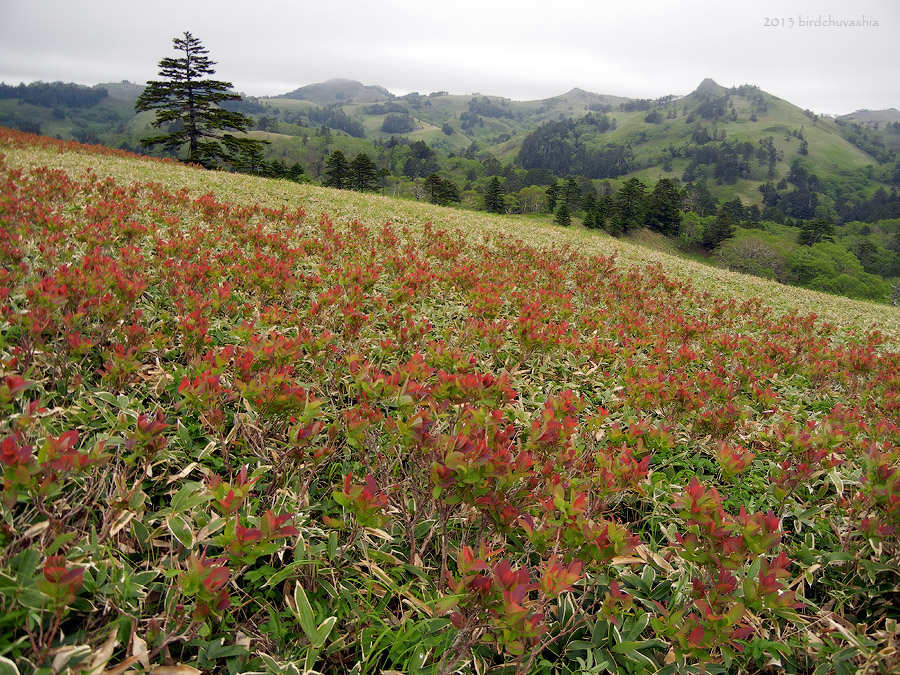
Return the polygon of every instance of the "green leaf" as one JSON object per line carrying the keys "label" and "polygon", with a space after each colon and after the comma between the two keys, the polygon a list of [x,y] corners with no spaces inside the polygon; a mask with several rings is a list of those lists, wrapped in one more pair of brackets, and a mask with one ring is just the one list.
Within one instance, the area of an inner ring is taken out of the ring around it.
{"label": "green leaf", "polygon": [[144,586],[153,581],[159,574],[159,570],[148,570],[134,573],[131,577],[132,582],[139,585]]}
{"label": "green leaf", "polygon": [[13,592],[18,589],[18,585],[15,578],[7,575],[0,571],[0,594]]}
{"label": "green leaf", "polygon": [[190,510],[199,505],[211,499],[210,494],[195,494],[199,491],[204,488],[203,484],[195,481],[187,481],[172,499],[170,504],[170,508],[173,513],[179,513]]}
{"label": "green leaf", "polygon": [[644,613],[625,623],[623,638],[626,640],[636,640],[647,627],[649,623],[650,618],[648,614]]}
{"label": "green leaf", "polygon": [[104,391],[98,391],[94,393],[95,397],[109,404],[114,406],[118,406],[118,403],[116,397],[109,393]]}
{"label": "green leaf", "polygon": [[77,536],[77,532],[69,532],[59,535],[45,550],[45,555],[54,555],[66,544]]}
{"label": "green leaf", "polygon": [[599,647],[607,640],[609,633],[609,627],[610,625],[608,621],[602,619],[598,619],[593,626],[591,633],[591,642],[595,647]]}
{"label": "green leaf", "polygon": [[327,547],[328,555],[330,559],[334,559],[336,557],[338,545],[338,533],[334,531],[330,531],[329,535]]}
{"label": "green leaf", "polygon": [[316,640],[314,646],[318,648],[323,645],[332,631],[337,620],[337,616],[330,616],[323,621],[317,628]]}
{"label": "green leaf", "polygon": [[167,517],[166,522],[167,526],[173,537],[186,548],[191,548],[193,544],[193,531],[180,515],[174,515]]}
{"label": "green leaf", "polygon": [[248,653],[246,647],[239,645],[224,645],[224,638],[208,643],[206,651],[206,658],[211,660],[245,655]]}
{"label": "green leaf", "polygon": [[594,646],[589,642],[582,640],[574,640],[566,645],[566,652],[585,652],[590,650]]}
{"label": "green leaf", "polygon": [[337,620],[336,616],[329,617],[316,627],[314,613],[304,590],[298,581],[295,586],[294,597],[296,608],[296,615],[303,631],[313,647],[317,649],[322,647],[333,628]]}
{"label": "green leaf", "polygon": [[299,562],[295,562],[287,565],[274,574],[268,577],[266,583],[262,585],[264,588],[276,585],[293,575],[300,566],[306,563]]}
{"label": "green leaf", "polygon": [[19,671],[15,663],[11,660],[5,657],[0,656],[0,675],[19,675]]}
{"label": "green leaf", "polygon": [[625,654],[636,651],[643,642],[638,641],[624,641],[611,647],[610,651],[614,653]]}
{"label": "green leaf", "polygon": [[575,610],[572,601],[568,595],[562,595],[557,599],[558,607],[558,619],[561,626],[567,626],[574,615]]}
{"label": "green leaf", "polygon": [[133,519],[130,524],[134,535],[142,546],[146,546],[150,539],[149,531],[143,523],[137,519]]}
{"label": "green leaf", "polygon": [[845,661],[835,661],[833,665],[836,675],[853,675],[856,671]]}
{"label": "green leaf", "polygon": [[598,667],[613,673],[618,673],[618,670],[615,659],[612,654],[608,649],[603,648],[593,651],[594,657],[598,664],[602,663],[603,665]]}

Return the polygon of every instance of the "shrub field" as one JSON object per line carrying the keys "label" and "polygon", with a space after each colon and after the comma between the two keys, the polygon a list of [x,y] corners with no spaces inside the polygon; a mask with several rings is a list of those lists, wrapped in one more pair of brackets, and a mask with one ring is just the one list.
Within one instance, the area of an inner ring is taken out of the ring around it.
{"label": "shrub field", "polygon": [[[11,160],[67,153],[140,165],[150,161],[3,130],[0,170],[0,673],[327,673],[436,675],[454,673],[887,673],[900,667],[900,336],[773,309],[761,299],[726,297],[652,265],[636,266],[578,248],[521,241],[511,218],[508,231],[465,231],[436,222],[403,225],[336,218],[297,204],[278,208],[183,187]],[[156,171],[206,172],[152,162]]]}

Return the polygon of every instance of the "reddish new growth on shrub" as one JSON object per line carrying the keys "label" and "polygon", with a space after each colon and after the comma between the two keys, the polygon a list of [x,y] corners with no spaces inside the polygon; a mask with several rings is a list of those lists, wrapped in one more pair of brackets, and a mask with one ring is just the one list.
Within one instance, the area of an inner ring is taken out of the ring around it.
{"label": "reddish new growth on shrub", "polygon": [[[564,247],[526,245],[508,233],[470,235],[429,224],[398,225],[308,216],[302,207],[231,203],[209,192],[48,168],[0,158],[0,520],[0,610],[14,619],[0,653],[28,668],[66,666],[68,655],[108,654],[93,670],[146,658],[145,668],[189,662],[204,670],[281,671],[291,662],[319,672],[482,672],[505,665],[513,672],[580,672],[605,662],[610,672],[753,672],[777,661],[797,673],[834,661],[872,674],[891,665],[898,634],[893,622],[900,550],[900,357],[888,335],[842,331],[811,316],[777,315],[758,301],[713,297],[655,267],[631,267]],[[92,150],[2,131],[0,145],[13,156]]]}

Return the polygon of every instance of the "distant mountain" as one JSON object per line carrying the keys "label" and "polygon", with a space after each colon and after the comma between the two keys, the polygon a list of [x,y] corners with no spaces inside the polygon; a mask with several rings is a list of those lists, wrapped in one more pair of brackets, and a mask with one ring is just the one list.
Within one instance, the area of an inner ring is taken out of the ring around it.
{"label": "distant mountain", "polygon": [[[860,111],[834,119],[822,117],[751,85],[727,88],[707,77],[688,95],[643,100],[576,89],[543,100],[521,101],[484,94],[413,93],[397,97],[383,87],[344,78],[303,86],[280,97],[247,98],[242,110],[258,123],[252,135],[269,141],[267,157],[304,166],[312,178],[320,177],[327,154],[336,148],[353,155],[365,151],[402,180],[418,176],[412,163],[405,168],[405,157],[389,159],[384,146],[423,144],[437,157],[428,167],[441,171],[464,189],[480,190],[480,163],[494,159],[511,170],[539,170],[535,175],[622,181],[635,176],[650,186],[662,177],[706,185],[714,198],[780,209],[791,218],[829,217],[836,221],[870,217],[854,210],[882,188],[889,192],[900,185],[900,110]],[[0,98],[0,124],[38,133],[131,149],[140,149],[140,139],[151,134],[152,112],[135,114],[134,102],[144,86],[127,82],[102,84],[109,96],[89,107],[35,105],[21,99],[16,88],[8,87],[8,98]]]}
{"label": "distant mountain", "polygon": [[308,101],[324,106],[339,103],[379,103],[393,98],[392,94],[385,88],[378,86],[368,86],[353,80],[337,78],[325,82],[308,85],[297,89],[278,97]]}
{"label": "distant mountain", "polygon": [[715,82],[712,78],[705,78],[695,90],[692,94],[697,95],[721,95],[728,92],[727,88],[724,87]]}
{"label": "distant mountain", "polygon": [[126,80],[118,82],[105,83],[97,85],[107,90],[110,98],[130,102],[132,105],[144,90],[145,85],[133,83]]}
{"label": "distant mountain", "polygon": [[703,184],[718,200],[740,199],[741,203],[780,210],[784,215],[799,219],[826,217],[836,221],[871,217],[859,208],[880,186],[890,191],[896,156],[888,137],[900,138],[892,126],[890,131],[859,130],[857,125],[816,115],[751,85],[726,88],[707,78],[688,96],[626,101],[606,111],[548,120],[536,129],[503,145],[504,154],[525,170],[548,170],[558,176],[579,175],[592,179],[624,180],[635,176],[650,186],[662,178],[678,178],[683,183]]}
{"label": "distant mountain", "polygon": [[[581,105],[588,109],[606,106],[614,106],[632,99],[625,97],[592,93],[576,87],[562,95],[539,101],[546,105],[563,102]],[[526,101],[523,105],[527,105]]]}
{"label": "distant mountain", "polygon": [[873,111],[865,109],[859,110],[853,113],[837,117],[838,120],[866,125],[872,125],[876,123],[883,124],[888,124],[900,122],[900,110],[893,108],[883,110]]}

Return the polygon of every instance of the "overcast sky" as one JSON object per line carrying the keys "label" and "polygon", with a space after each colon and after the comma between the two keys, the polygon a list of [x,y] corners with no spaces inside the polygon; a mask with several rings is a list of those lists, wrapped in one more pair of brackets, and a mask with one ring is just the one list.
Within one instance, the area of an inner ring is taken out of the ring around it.
{"label": "overcast sky", "polygon": [[[461,95],[477,92],[524,100],[548,98],[577,87],[597,93],[646,98],[690,93],[706,76],[727,87],[748,83],[817,113],[842,114],[861,109],[900,108],[900,79],[897,69],[900,35],[900,2],[893,0],[759,0],[739,4],[725,0],[616,0],[450,0],[442,3],[425,0],[239,0],[0,0],[0,80],[8,83],[63,80],[89,84],[125,80],[141,83],[157,77],[159,59],[175,55],[171,39],[188,31],[201,41],[216,64],[216,78],[232,82],[238,91],[255,96],[278,95],[302,86],[338,77],[384,86],[395,94],[444,90]],[[867,22],[868,26],[810,25],[819,20]]]}

